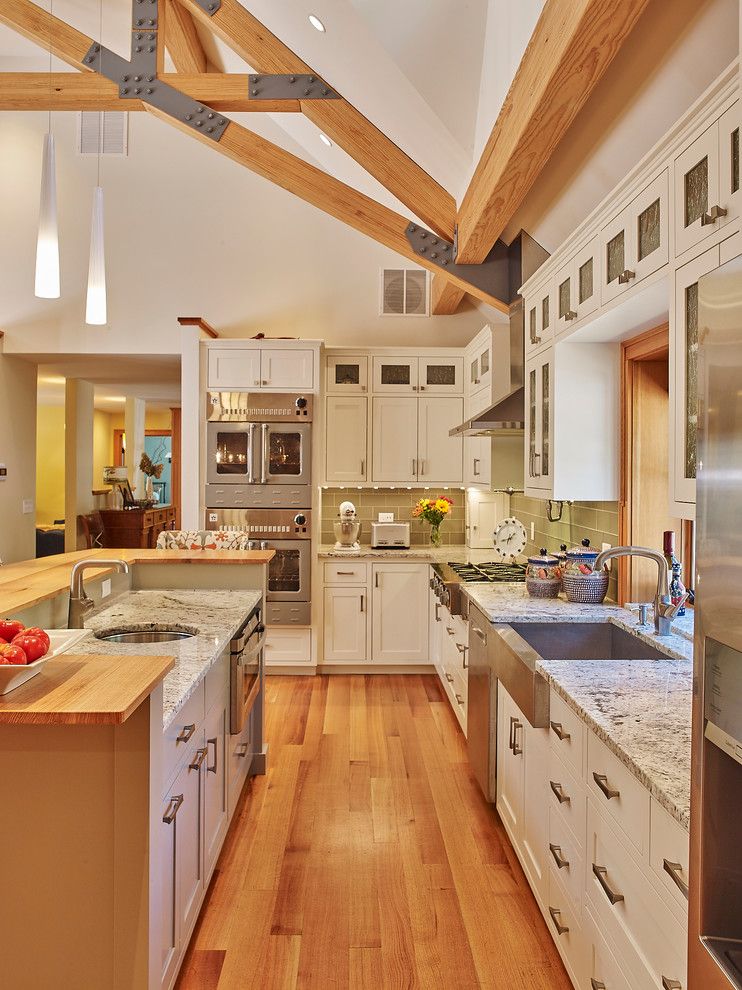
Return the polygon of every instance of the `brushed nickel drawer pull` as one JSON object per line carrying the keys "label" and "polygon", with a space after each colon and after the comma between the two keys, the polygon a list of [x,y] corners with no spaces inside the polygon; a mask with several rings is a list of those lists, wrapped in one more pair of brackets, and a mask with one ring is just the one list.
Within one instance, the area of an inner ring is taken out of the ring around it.
{"label": "brushed nickel drawer pull", "polygon": [[204,761],[206,757],[208,752],[206,748],[201,748],[196,751],[196,755],[194,761],[189,764],[189,769],[195,770],[199,770]]}
{"label": "brushed nickel drawer pull", "polygon": [[522,755],[523,751],[522,747],[519,747],[517,741],[517,736],[518,730],[523,728],[523,723],[517,720],[514,720],[513,731],[513,745],[512,750],[514,756]]}
{"label": "brushed nickel drawer pull", "polygon": [[485,633],[480,629],[475,626],[473,628],[474,633],[478,636],[483,643],[487,644],[487,637]]}
{"label": "brushed nickel drawer pull", "polygon": [[458,704],[463,707],[464,703],[462,696],[457,693],[455,693],[455,697],[456,699]]}
{"label": "brushed nickel drawer pull", "polygon": [[564,317],[565,321],[571,321],[577,318],[577,313],[573,311],[569,310],[564,313]]}
{"label": "brushed nickel drawer pull", "polygon": [[591,986],[592,990],[606,990],[606,985],[601,981],[594,979],[596,978],[591,978]]}
{"label": "brushed nickel drawer pull", "polygon": [[243,758],[247,755],[249,748],[249,743],[242,743],[238,749],[242,751],[235,750],[235,755],[239,758]]}
{"label": "brushed nickel drawer pull", "polygon": [[689,894],[689,889],[688,884],[682,879],[683,868],[680,863],[672,862],[667,859],[663,859],[663,868],[669,875],[673,881],[687,899]]}
{"label": "brushed nickel drawer pull", "polygon": [[452,675],[448,672],[446,672],[445,676],[447,677],[446,678],[449,683],[453,683],[454,679]]}
{"label": "brushed nickel drawer pull", "polygon": [[468,669],[467,656],[468,651],[468,647],[462,644],[457,642],[456,645],[457,649],[462,657],[462,663],[463,669]]}
{"label": "brushed nickel drawer pull", "polygon": [[562,723],[550,721],[551,728],[557,737],[561,741],[567,741],[571,739],[571,734],[564,731]]}
{"label": "brushed nickel drawer pull", "polygon": [[183,726],[182,730],[176,738],[176,742],[188,742],[195,732],[196,728],[196,724],[189,724]]}
{"label": "brushed nickel drawer pull", "polygon": [[607,868],[592,863],[592,871],[612,905],[614,905],[619,902],[624,901],[624,895],[614,890],[607,881]]}
{"label": "brushed nickel drawer pull", "polygon": [[561,918],[561,910],[550,906],[548,909],[556,930],[559,935],[562,935],[569,932],[569,926],[563,925],[559,919]]}
{"label": "brushed nickel drawer pull", "polygon": [[662,984],[663,990],[682,990],[682,985],[679,981],[669,978],[668,978],[663,975],[662,978]]}
{"label": "brushed nickel drawer pull", "polygon": [[214,759],[213,766],[207,765],[207,771],[216,774],[218,769],[218,742],[217,738],[212,738],[207,740],[207,746],[214,746]]}
{"label": "brushed nickel drawer pull", "polygon": [[550,787],[560,804],[563,803],[571,803],[571,797],[565,793],[562,785],[563,784],[549,780]]}
{"label": "brushed nickel drawer pull", "polygon": [[184,801],[184,794],[172,796],[161,821],[166,824],[172,824],[175,820],[179,809]]}
{"label": "brushed nickel drawer pull", "polygon": [[509,744],[509,748],[512,752],[514,743],[513,742],[513,729],[516,719],[510,716]]}
{"label": "brushed nickel drawer pull", "polygon": [[552,855],[557,866],[560,870],[570,865],[568,860],[563,857],[561,846],[557,845],[553,843],[549,843],[549,848]]}
{"label": "brushed nickel drawer pull", "polygon": [[635,272],[626,268],[625,270],[620,273],[618,277],[618,284],[628,284],[635,276]]}
{"label": "brushed nickel drawer pull", "polygon": [[355,572],[353,571],[343,571],[339,570],[335,572],[339,576],[351,576],[351,577],[355,576]]}
{"label": "brushed nickel drawer pull", "polygon": [[706,226],[714,223],[721,218],[727,216],[728,209],[715,205],[707,212],[701,215],[701,226]]}
{"label": "brushed nickel drawer pull", "polygon": [[620,795],[620,791],[611,788],[608,784],[608,779],[606,775],[593,772],[592,776],[597,785],[607,799],[618,798]]}
{"label": "brushed nickel drawer pull", "polygon": [[446,630],[447,632],[450,636],[454,636],[455,635],[455,631],[453,628],[446,626]]}
{"label": "brushed nickel drawer pull", "polygon": [[363,593],[360,596],[360,612],[363,613],[365,608],[365,597]]}

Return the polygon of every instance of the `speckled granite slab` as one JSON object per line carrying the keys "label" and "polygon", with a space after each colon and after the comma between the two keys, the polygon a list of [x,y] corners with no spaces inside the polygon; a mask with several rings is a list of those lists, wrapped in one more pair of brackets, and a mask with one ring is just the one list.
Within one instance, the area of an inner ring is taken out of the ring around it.
{"label": "speckled granite slab", "polygon": [[[170,725],[176,714],[214,663],[248,614],[260,600],[261,592],[210,590],[182,591],[134,591],[123,595],[110,605],[87,617],[84,624],[92,631],[75,649],[79,653],[146,655],[171,655],[175,657],[175,666],[163,681],[164,706],[163,717],[164,729]],[[94,638],[95,631],[122,629],[150,629],[154,627],[197,629],[197,634],[193,638],[157,644],[125,644],[108,642]]]}
{"label": "speckled granite slab", "polygon": [[479,563],[493,561],[496,557],[493,549],[481,550],[474,550],[462,545],[455,545],[436,548],[429,546],[413,546],[407,549],[373,549],[367,545],[362,545],[360,550],[352,552],[336,551],[331,543],[318,548],[318,559],[406,559],[412,559],[427,562]]}
{"label": "speckled granite slab", "polygon": [[690,817],[690,762],[692,683],[692,663],[688,661],[650,661],[646,660],[616,661],[542,661],[538,666],[553,688],[639,779],[662,806],[688,830]]}

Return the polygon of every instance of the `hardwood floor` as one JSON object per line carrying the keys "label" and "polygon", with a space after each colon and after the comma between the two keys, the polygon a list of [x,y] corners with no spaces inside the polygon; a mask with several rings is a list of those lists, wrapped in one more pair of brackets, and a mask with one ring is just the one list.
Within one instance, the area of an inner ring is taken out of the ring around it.
{"label": "hardwood floor", "polygon": [[441,988],[503,990],[569,990],[570,983],[495,810],[485,802],[469,770],[464,739],[436,678],[431,675],[337,677],[269,677],[267,683],[269,773],[252,781],[242,797],[180,975],[178,990],[285,990]]}

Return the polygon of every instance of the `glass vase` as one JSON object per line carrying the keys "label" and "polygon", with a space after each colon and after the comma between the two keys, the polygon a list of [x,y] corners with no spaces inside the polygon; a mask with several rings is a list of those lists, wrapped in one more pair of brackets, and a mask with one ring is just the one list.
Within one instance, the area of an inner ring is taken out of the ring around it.
{"label": "glass vase", "polygon": [[432,546],[436,548],[440,548],[442,540],[441,537],[440,524],[431,524],[430,535],[430,541]]}

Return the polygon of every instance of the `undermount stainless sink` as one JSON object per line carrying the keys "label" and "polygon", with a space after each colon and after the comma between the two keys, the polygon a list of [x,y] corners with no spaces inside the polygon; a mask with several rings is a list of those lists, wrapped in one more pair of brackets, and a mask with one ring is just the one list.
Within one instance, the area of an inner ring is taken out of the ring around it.
{"label": "undermount stainless sink", "polygon": [[197,634],[192,630],[156,629],[154,630],[130,630],[102,631],[94,634],[96,638],[102,641],[125,644],[150,644],[171,642],[191,638]]}
{"label": "undermount stainless sink", "polygon": [[611,660],[615,659],[648,660],[667,659],[667,654],[628,631],[609,622],[553,622],[549,623],[512,623],[511,626],[521,638],[527,642],[543,660]]}

